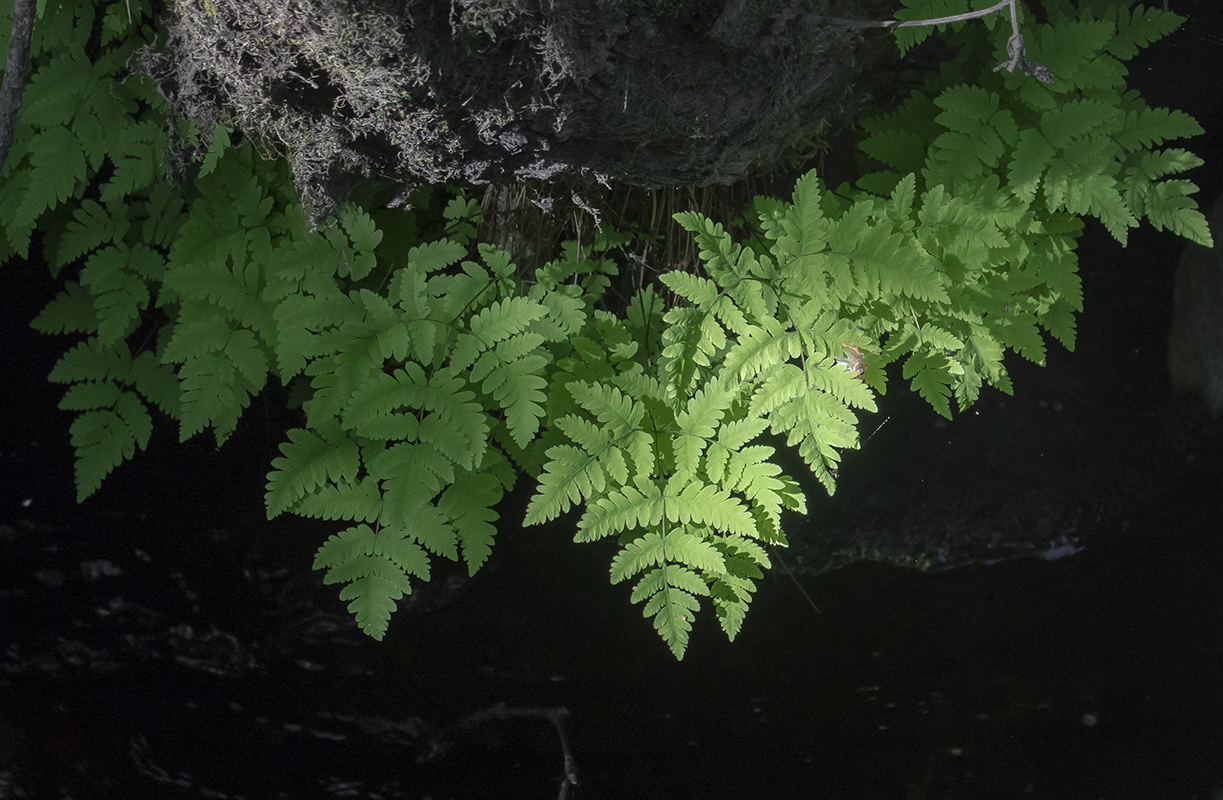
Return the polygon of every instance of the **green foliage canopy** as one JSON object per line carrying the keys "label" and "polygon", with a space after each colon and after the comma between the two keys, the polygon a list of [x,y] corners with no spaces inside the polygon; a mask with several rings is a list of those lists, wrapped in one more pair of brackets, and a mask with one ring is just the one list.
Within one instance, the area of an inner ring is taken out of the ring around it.
{"label": "green foliage canopy", "polygon": [[[501,249],[474,241],[478,207],[456,196],[440,215],[446,233],[426,237],[415,211],[346,204],[324,229],[308,226],[285,164],[263,161],[223,128],[201,133],[188,121],[172,121],[147,79],[116,77],[136,48],[153,39],[157,25],[145,0],[49,3],[37,24],[30,83],[0,193],[0,258],[27,254],[37,229],[62,290],[32,323],[40,332],[79,335],[48,377],[67,386],[61,408],[78,413],[70,429],[80,501],[151,439],[154,415],[177,420],[181,441],[210,429],[219,446],[232,434],[250,401],[275,379],[302,396],[301,418],[270,467],[265,496],[269,519],[286,512],[345,525],[320,546],[315,561],[368,634],[381,640],[397,603],[441,556],[478,570],[490,557],[501,498],[522,474],[537,482],[524,522],[532,526],[575,512],[577,541],[616,539],[611,581],[633,581],[632,595],[677,658],[684,654],[695,615],[708,603],[730,639],[737,635],[772,546],[785,546],[784,512],[805,512],[804,494],[773,458],[782,439],[832,493],[842,450],[859,447],[858,411],[874,411],[891,363],[940,415],[972,405],[985,384],[1010,392],[1004,351],[1043,363],[1046,332],[1071,350],[1083,301],[1074,249],[1084,216],[1096,217],[1120,242],[1141,219],[1202,244],[1211,242],[1190,182],[1174,177],[1202,161],[1165,142],[1202,132],[1185,113],[1151,108],[1125,86],[1123,61],[1182,22],[1173,14],[1117,0],[1081,10],[1050,1],[1046,24],[1024,23],[1029,55],[1052,71],[1052,83],[989,68],[1007,48],[1006,25],[960,25],[961,54],[894,111],[865,121],[862,149],[877,169],[832,192],[812,172],[799,179],[789,200],[757,198],[754,234],[742,242],[697,212],[677,217],[700,245],[701,275],[671,270],[613,314],[602,301],[617,272],[611,232],[528,271]],[[197,144],[201,159],[180,182],[163,173],[168,129]],[[936,16],[957,2],[910,2],[916,16]],[[901,30],[901,46],[917,44],[922,34]]]}

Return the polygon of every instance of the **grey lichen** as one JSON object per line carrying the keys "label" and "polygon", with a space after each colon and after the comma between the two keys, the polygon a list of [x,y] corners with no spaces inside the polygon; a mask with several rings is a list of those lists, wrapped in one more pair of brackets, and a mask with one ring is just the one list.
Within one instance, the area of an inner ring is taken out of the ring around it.
{"label": "grey lichen", "polygon": [[[860,70],[853,32],[818,23],[831,0],[729,0],[723,3],[670,2],[662,13],[640,0],[245,0],[176,2],[165,46],[145,53],[141,64],[176,110],[206,132],[223,122],[287,159],[313,217],[325,215],[362,176],[385,176],[410,186],[448,181],[474,184],[576,173],[642,186],[727,184],[856,108],[864,94],[853,87]],[[837,3],[838,17],[857,9]]]}

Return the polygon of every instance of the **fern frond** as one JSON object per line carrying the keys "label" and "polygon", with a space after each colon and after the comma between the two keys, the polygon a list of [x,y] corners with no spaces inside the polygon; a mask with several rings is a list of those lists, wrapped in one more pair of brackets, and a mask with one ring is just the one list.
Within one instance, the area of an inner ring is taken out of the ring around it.
{"label": "fern frond", "polygon": [[75,281],[67,281],[62,290],[47,305],[31,323],[31,327],[45,334],[74,333],[96,333],[99,325],[93,296]]}
{"label": "fern frond", "polygon": [[1145,108],[1127,113],[1122,130],[1115,134],[1115,141],[1128,151],[1132,151],[1157,146],[1168,140],[1202,135],[1204,131],[1194,118],[1181,111],[1160,108],[1154,109]]}
{"label": "fern frond", "polygon": [[83,49],[75,47],[62,52],[34,71],[24,92],[20,112],[23,123],[44,129],[69,124],[78,111],[96,89],[98,78],[94,73],[94,67]]}
{"label": "fern frond", "polygon": [[74,384],[69,387],[59,405],[59,409],[81,411],[113,407],[121,392],[119,385],[113,381],[88,381]]}
{"label": "fern frond", "polygon": [[62,125],[56,125],[45,129],[34,136],[30,143],[30,165],[29,178],[18,214],[10,224],[11,229],[28,230],[36,219],[46,211],[55,209],[59,204],[75,196],[88,175],[82,144],[74,133]]}
{"label": "fern frond", "polygon": [[105,207],[90,199],[85,199],[73,213],[74,219],[66,225],[63,233],[59,238],[52,263],[55,268],[60,268],[102,245],[123,240],[131,225],[129,205],[117,202],[108,203]]}
{"label": "fern frond", "polygon": [[903,376],[907,379],[911,379],[913,388],[941,415],[949,419],[951,418],[949,398],[952,392],[951,388],[952,376],[945,366],[946,362],[945,357],[914,351],[904,363]]}
{"label": "fern frond", "polygon": [[265,502],[269,520],[289,509],[306,495],[322,486],[329,480],[336,484],[353,483],[360,467],[360,454],[355,443],[342,436],[338,430],[327,431],[320,435],[297,427],[288,431],[289,442],[282,443],[279,449],[283,455],[273,460],[266,489]]}
{"label": "fern frond", "polygon": [[1140,49],[1175,31],[1185,20],[1182,16],[1155,7],[1149,8],[1139,5],[1133,9],[1121,8],[1117,9],[1116,34],[1108,45],[1108,51],[1121,60],[1128,60],[1137,55]]}
{"label": "fern frond", "polygon": [[[688,643],[692,620],[701,606],[695,596],[664,581],[663,587],[648,600],[643,611],[644,617],[654,616],[654,626],[677,659],[682,660]],[[670,572],[671,567],[663,567],[664,573]]]}
{"label": "fern frond", "polygon": [[639,429],[644,413],[644,408],[627,395],[615,387],[601,384],[588,384],[581,382],[575,382],[566,386],[574,398],[586,411],[593,415],[607,428],[614,437],[620,437]]}
{"label": "fern frond", "polygon": [[727,409],[736,398],[737,392],[719,384],[698,391],[676,417],[679,432],[674,444],[676,467],[678,473],[689,479],[694,476],[707,443],[712,439]]}
{"label": "fern frond", "polygon": [[635,528],[648,529],[659,524],[663,516],[664,506],[661,488],[654,482],[642,482],[639,487],[629,486],[605,494],[592,503],[588,501],[586,509],[578,523],[578,531],[574,541],[582,542],[591,541]]}
{"label": "fern frond", "polygon": [[1070,143],[1103,129],[1113,129],[1119,126],[1121,113],[1116,107],[1098,100],[1084,99],[1075,99],[1044,112],[1041,116],[1040,130],[1046,140],[1055,150],[1067,147]]}
{"label": "fern frond", "polygon": [[68,350],[57,362],[48,376],[49,380],[56,383],[68,383],[95,380],[106,380],[125,381],[132,369],[132,359],[129,351],[123,343],[110,347],[102,346],[95,337],[90,337],[87,341],[79,343]]}
{"label": "fern frond", "polygon": [[410,526],[413,514],[433,499],[443,488],[455,480],[454,463],[432,445],[401,442],[383,450],[365,464],[370,474],[383,480],[384,502],[381,520],[384,525],[397,526]]}
{"label": "fern frond", "polygon": [[1213,247],[1213,240],[1205,217],[1198,209],[1196,201],[1188,196],[1199,188],[1191,182],[1178,180],[1170,180],[1154,184],[1145,198],[1146,214],[1148,219],[1157,230],[1167,229],[1177,235],[1207,247]]}
{"label": "fern frond", "polygon": [[409,574],[427,581],[429,577],[428,555],[401,530],[384,528],[376,533],[367,525],[362,524],[348,528],[330,537],[317,551],[313,569],[327,569],[324,583],[349,583],[340,594],[341,600],[349,600],[348,610],[355,615],[359,627],[379,642],[384,636],[397,601],[411,591]]}
{"label": "fern frond", "polygon": [[149,187],[155,179],[160,168],[160,153],[165,149],[166,136],[161,126],[151,119],[122,127],[110,141],[110,156],[114,165],[114,171],[110,181],[101,187],[100,198],[104,203],[115,201]]}
{"label": "fern frond", "polygon": [[375,250],[382,240],[383,234],[368,214],[351,203],[346,203],[341,207],[338,217],[341,225],[356,251],[348,267],[348,275],[354,280],[363,280],[376,266]]}
{"label": "fern frond", "polygon": [[[648,570],[634,587],[630,602],[637,603],[649,598],[668,586],[673,587],[697,596],[710,596],[709,584],[692,569],[671,563]],[[613,563],[613,572],[612,583],[616,583],[628,576],[623,574],[617,577],[616,567]]]}
{"label": "fern frond", "polygon": [[749,381],[802,354],[802,336],[796,331],[784,328],[776,319],[765,319],[762,327],[750,326],[724,358],[723,369],[731,381]]}
{"label": "fern frond", "polygon": [[[97,408],[84,412],[75,420],[70,429],[70,441],[76,452],[75,475],[77,487],[77,501],[82,502],[99,488],[103,479],[125,460],[133,456],[136,448],[146,449],[152,430],[152,421],[144,405],[134,393],[122,392],[116,396],[111,408]],[[85,399],[79,393],[71,398],[73,402],[80,403]],[[93,401],[102,399],[97,393],[105,390],[97,389]]]}
{"label": "fern frond", "polygon": [[487,346],[527,330],[531,324],[545,316],[548,311],[542,305],[526,297],[514,297],[495,302],[484,308],[472,317],[470,323],[470,332]]}
{"label": "fern frond", "polygon": [[227,354],[213,353],[189,359],[179,370],[182,393],[180,413],[180,441],[184,441],[210,426],[214,429],[217,446],[223,444],[234,431],[243,409],[249,404],[251,395],[262,388],[253,384],[240,372],[234,359]]}
{"label": "fern frond", "polygon": [[501,499],[504,487],[494,476],[484,473],[473,473],[460,478],[443,492],[437,503],[439,510],[451,521],[462,547],[463,558],[468,567],[469,574],[473,575],[488,559],[496,532],[493,522],[500,517],[493,508]]}
{"label": "fern frond", "polygon": [[295,514],[318,519],[373,522],[379,517],[381,494],[376,480],[367,476],[355,482],[349,481],[322,484],[309,492],[293,503],[291,509]]}
{"label": "fern frond", "polygon": [[570,445],[556,445],[547,451],[548,460],[538,480],[537,490],[528,505],[524,525],[532,525],[549,521],[566,512],[574,505],[585,501],[589,502],[595,495],[603,492],[606,485],[603,469],[594,455]]}

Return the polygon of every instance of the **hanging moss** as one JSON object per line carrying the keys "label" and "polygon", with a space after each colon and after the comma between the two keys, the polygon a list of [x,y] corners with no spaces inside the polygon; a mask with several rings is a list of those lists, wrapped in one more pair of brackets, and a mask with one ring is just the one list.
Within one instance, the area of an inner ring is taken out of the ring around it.
{"label": "hanging moss", "polygon": [[[239,128],[290,159],[297,183],[317,212],[333,206],[356,178],[382,174],[411,185],[444,182],[475,184],[522,178],[546,179],[563,172],[642,186],[727,184],[743,177],[752,165],[771,162],[786,148],[851,116],[865,96],[853,86],[862,69],[853,32],[818,24],[829,0],[731,0],[720,5],[688,0],[576,0],[559,4],[540,0],[250,0],[221,4],[194,0],[176,4],[167,47],[145,54],[144,65],[179,112],[206,130],[219,121]],[[864,2],[837,3],[834,16],[883,14]]]}

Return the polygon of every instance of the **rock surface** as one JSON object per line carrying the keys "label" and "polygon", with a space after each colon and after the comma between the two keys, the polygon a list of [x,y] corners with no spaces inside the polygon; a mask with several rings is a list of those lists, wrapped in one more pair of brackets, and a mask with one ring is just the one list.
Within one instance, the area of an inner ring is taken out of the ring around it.
{"label": "rock surface", "polygon": [[1223,195],[1219,195],[1207,217],[1216,242],[1211,249],[1193,243],[1186,246],[1176,270],[1173,297],[1173,310],[1168,352],[1168,366],[1174,389],[1194,393],[1203,399],[1215,417],[1223,411]]}

